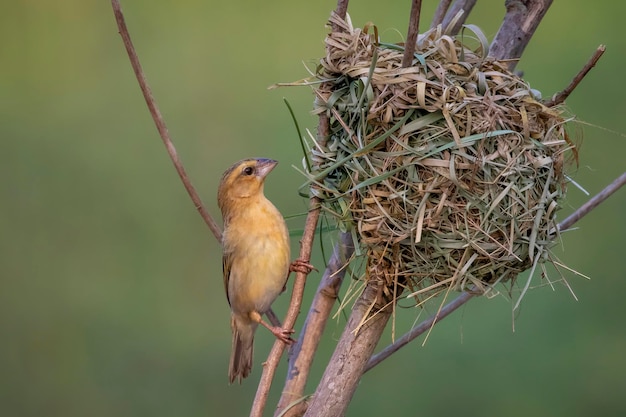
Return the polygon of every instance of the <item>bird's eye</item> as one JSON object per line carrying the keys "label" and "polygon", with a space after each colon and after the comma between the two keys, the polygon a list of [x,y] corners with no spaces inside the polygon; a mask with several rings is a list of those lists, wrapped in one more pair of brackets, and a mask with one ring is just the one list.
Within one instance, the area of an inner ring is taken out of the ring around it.
{"label": "bird's eye", "polygon": [[254,168],[249,166],[243,169],[243,174],[247,176],[249,176],[253,174],[254,172]]}

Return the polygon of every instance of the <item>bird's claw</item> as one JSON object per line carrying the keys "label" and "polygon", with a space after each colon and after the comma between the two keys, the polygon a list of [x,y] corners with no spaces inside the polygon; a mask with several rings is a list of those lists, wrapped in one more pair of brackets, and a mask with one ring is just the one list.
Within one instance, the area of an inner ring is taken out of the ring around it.
{"label": "bird's claw", "polygon": [[307,274],[314,270],[317,271],[317,270],[314,266],[309,263],[305,261],[300,259],[296,259],[290,264],[289,269],[290,272],[298,272],[302,273]]}
{"label": "bird's claw", "polygon": [[291,345],[296,341],[290,337],[292,333],[296,332],[292,329],[285,329],[278,327],[272,327],[270,330],[274,335],[277,339],[281,341],[287,345]]}

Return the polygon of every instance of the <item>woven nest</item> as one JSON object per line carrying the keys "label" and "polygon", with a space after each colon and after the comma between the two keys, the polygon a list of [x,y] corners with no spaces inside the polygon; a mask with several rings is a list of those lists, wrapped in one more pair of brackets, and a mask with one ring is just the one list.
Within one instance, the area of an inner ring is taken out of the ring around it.
{"label": "woven nest", "polygon": [[[519,273],[549,258],[549,250],[557,236],[556,213],[566,190],[564,169],[566,150],[575,150],[566,133],[563,109],[545,107],[526,82],[507,69],[507,65],[487,58],[488,45],[479,30],[472,26],[466,27],[465,36],[451,37],[437,27],[419,38],[413,67],[402,68],[403,47],[379,43],[373,25],[363,30],[353,28],[350,22],[332,16],[330,22],[342,28],[327,37],[327,56],[322,59],[317,75],[322,82],[317,90],[316,112],[329,115],[330,137],[317,141],[312,151],[313,167],[310,176],[317,194],[338,220],[342,229],[353,231],[368,257],[366,279],[383,279],[388,286],[398,284],[420,299],[449,288],[485,293],[496,283],[514,280]],[[468,42],[479,45],[472,49]]]}

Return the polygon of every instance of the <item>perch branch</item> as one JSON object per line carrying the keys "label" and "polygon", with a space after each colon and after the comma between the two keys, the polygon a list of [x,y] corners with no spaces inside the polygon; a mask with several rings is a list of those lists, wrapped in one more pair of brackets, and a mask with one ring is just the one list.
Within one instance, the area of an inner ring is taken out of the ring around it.
{"label": "perch branch", "polygon": [[136,77],[151,115],[163,142],[178,174],[182,182],[197,210],[217,240],[221,243],[221,230],[203,204],[198,194],[192,184],[186,172],[170,137],[166,124],[158,107],[144,73],[137,54],[132,42],[119,1],[117,0],[111,0],[111,2],[118,28],[128,55]]}
{"label": "perch branch", "polygon": [[463,25],[467,19],[477,0],[457,0],[451,7],[446,14],[444,20],[443,18],[442,26],[445,31],[460,11],[464,11],[462,15],[459,19],[455,21],[453,26],[446,32],[452,35],[456,35],[460,30]]}
{"label": "perch branch", "polygon": [[587,74],[597,63],[600,58],[604,53],[606,49],[605,45],[600,45],[586,64],[572,80],[570,84],[562,91],[554,96],[552,99],[549,100],[544,104],[548,107],[552,107],[559,104],[563,103],[569,96]]}
{"label": "perch branch", "polygon": [[333,253],[316,292],[301,332],[301,336],[290,352],[290,358],[286,381],[274,416],[293,417],[302,415],[306,409],[306,404],[298,401],[304,397],[304,390],[314,357],[321,339],[329,316],[337,298],[339,290],[347,270],[347,265],[354,252],[354,244],[351,233],[347,232],[339,234],[339,241],[335,246]]}
{"label": "perch branch", "polygon": [[[276,340],[264,365],[263,372],[257,390],[250,414],[251,417],[262,417],[273,378],[281,357],[285,349],[285,344],[278,340]],[[301,242],[300,254],[298,259],[308,263],[311,257],[312,247],[315,235],[320,212],[320,200],[316,197],[310,197],[309,209]],[[283,328],[292,329],[300,312],[307,275],[306,273],[301,272],[297,272],[292,291],[291,299],[285,319],[283,322]]]}
{"label": "perch branch", "polygon": [[[386,359],[394,353],[425,332],[441,320],[473,298],[474,294],[468,292],[464,292],[455,299],[440,309],[438,313],[417,325],[390,345],[385,348],[371,358],[367,364],[364,372],[368,371]],[[626,183],[626,172],[619,177],[562,221],[557,226],[559,230],[564,230],[569,228],[607,199],[618,190]]]}
{"label": "perch branch", "polygon": [[306,412],[304,417],[326,417],[343,416],[355,392],[366,365],[390,318],[392,310],[391,295],[385,295],[383,281],[378,272],[371,272],[363,293],[358,297],[350,316],[332,356]]}
{"label": "perch branch", "polygon": [[434,28],[443,22],[444,17],[450,5],[452,0],[441,0],[438,5],[431,22],[430,29]]}
{"label": "perch branch", "polygon": [[404,69],[412,65],[419,31],[419,24],[422,0],[412,0],[407,38],[405,45],[404,53],[401,65]]}
{"label": "perch branch", "polygon": [[523,52],[551,4],[553,0],[505,0],[505,6],[507,10],[502,24],[493,41],[490,48],[489,55],[498,60],[508,60],[508,69],[512,71],[516,65]]}

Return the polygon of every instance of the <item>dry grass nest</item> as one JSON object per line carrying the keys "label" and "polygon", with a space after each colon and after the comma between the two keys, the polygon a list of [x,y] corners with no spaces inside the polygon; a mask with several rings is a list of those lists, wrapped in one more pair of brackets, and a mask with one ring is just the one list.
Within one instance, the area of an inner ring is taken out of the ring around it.
{"label": "dry grass nest", "polygon": [[575,148],[566,134],[564,108],[548,108],[523,79],[508,70],[506,64],[487,58],[488,43],[478,28],[469,25],[456,37],[446,35],[439,26],[420,36],[412,67],[402,68],[403,46],[379,43],[376,28],[371,25],[362,30],[353,28],[350,22],[333,16],[330,21],[343,29],[327,36],[327,55],[318,67],[315,112],[328,114],[330,137],[316,140],[311,152],[313,166],[308,174],[314,190],[345,231],[351,229],[367,256],[366,279],[383,279],[388,288],[400,288],[421,300],[446,289],[467,290],[484,293],[500,282],[513,282],[520,272],[551,259],[549,250],[558,236],[556,213],[566,190],[565,166],[567,157],[575,154]]}

